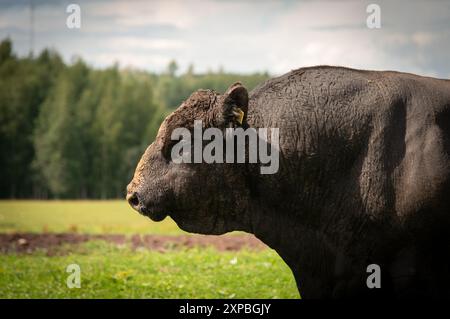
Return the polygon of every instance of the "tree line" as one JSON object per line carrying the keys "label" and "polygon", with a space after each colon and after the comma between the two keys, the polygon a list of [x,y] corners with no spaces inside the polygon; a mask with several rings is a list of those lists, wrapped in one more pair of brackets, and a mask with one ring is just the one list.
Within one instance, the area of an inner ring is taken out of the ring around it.
{"label": "tree line", "polygon": [[45,49],[36,56],[18,57],[14,54],[11,40],[5,39],[0,44],[0,198],[115,198],[124,196],[125,188],[131,178],[138,160],[147,146],[152,142],[163,119],[194,91],[200,88],[213,89],[223,93],[234,81],[241,81],[250,89],[268,78],[268,73],[236,74],[221,71],[196,74],[192,65],[184,74],[178,74],[176,61],[172,61],[165,72],[159,74],[135,70],[122,70],[115,65],[105,69],[94,69],[80,58],[76,58],[71,64],[65,63],[56,51]]}

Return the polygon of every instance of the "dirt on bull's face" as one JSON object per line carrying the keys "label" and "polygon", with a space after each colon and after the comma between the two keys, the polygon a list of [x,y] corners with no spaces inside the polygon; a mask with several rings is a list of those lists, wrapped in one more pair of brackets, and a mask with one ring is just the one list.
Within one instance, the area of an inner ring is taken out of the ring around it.
{"label": "dirt on bull's face", "polygon": [[[360,296],[404,297],[413,296],[450,296],[450,196],[450,81],[396,72],[363,71],[339,67],[320,66],[298,69],[264,83],[250,93],[239,83],[234,84],[223,94],[208,90],[200,90],[194,93],[162,123],[156,139],[145,152],[128,187],[127,199],[134,209],[156,221],[170,215],[183,230],[204,234],[219,234],[234,230],[242,230],[252,233],[278,252],[292,269],[303,298],[323,298]],[[171,138],[176,128],[194,129],[194,120],[201,120],[205,128],[216,128],[221,131],[231,127],[279,129],[279,170],[274,174],[260,174],[261,163],[174,163],[171,151],[178,141]],[[368,289],[366,282],[368,264],[379,264],[384,280],[381,289]]]}

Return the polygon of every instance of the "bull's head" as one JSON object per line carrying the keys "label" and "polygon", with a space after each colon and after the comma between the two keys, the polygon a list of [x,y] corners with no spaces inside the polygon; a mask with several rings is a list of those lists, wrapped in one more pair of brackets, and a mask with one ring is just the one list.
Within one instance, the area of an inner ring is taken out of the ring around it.
{"label": "bull's head", "polygon": [[249,198],[249,191],[246,179],[245,165],[224,163],[175,163],[172,159],[172,148],[179,142],[172,140],[172,132],[178,128],[194,129],[194,120],[202,120],[203,128],[214,127],[223,130],[231,125],[246,124],[246,120],[248,105],[248,92],[239,82],[229,88],[226,93],[222,95],[210,90],[200,90],[192,94],[177,110],[167,117],[161,125],[155,140],[146,150],[137,166],[133,179],[127,187],[127,200],[134,209],[155,221],[161,221],[169,214],[181,228],[187,231],[208,234],[220,234],[230,231],[248,228],[249,218],[248,214]]}

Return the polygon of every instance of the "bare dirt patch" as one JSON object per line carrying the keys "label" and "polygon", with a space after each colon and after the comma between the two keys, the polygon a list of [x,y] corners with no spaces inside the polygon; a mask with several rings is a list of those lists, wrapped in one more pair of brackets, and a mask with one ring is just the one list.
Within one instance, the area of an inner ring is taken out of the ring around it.
{"label": "bare dirt patch", "polygon": [[31,253],[37,250],[45,250],[49,256],[60,253],[61,246],[81,244],[93,240],[103,240],[118,245],[125,245],[129,244],[133,249],[148,249],[163,252],[169,249],[201,247],[213,247],[220,251],[236,251],[245,248],[252,250],[260,250],[268,247],[252,235],[247,234],[214,236],[198,235],[181,235],[177,236],[163,235],[135,235],[129,236],[117,234],[91,234],[61,233],[57,234],[51,233],[34,234],[32,233],[15,233],[11,234],[0,234],[0,253]]}

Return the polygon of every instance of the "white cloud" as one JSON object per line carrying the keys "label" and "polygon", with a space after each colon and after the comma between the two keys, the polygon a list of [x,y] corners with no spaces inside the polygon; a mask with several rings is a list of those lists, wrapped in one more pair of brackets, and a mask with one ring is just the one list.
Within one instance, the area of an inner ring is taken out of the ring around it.
{"label": "white cloud", "polygon": [[420,47],[426,47],[426,46],[431,44],[432,42],[436,40],[437,36],[429,32],[417,32],[413,34],[412,34],[411,38],[413,43]]}
{"label": "white cloud", "polygon": [[115,37],[108,40],[107,47],[113,50],[118,48],[122,49],[125,48],[130,51],[131,50],[175,50],[184,49],[188,47],[188,46],[184,41],[176,39],[144,39],[137,37],[122,37]]}
{"label": "white cloud", "polygon": [[150,26],[156,24],[167,24],[176,26],[180,28],[187,28],[195,24],[202,15],[217,13],[218,9],[213,2],[205,0],[184,1],[180,0],[173,0],[169,1],[159,0],[148,1],[144,0],[136,0],[132,1],[114,1],[99,3],[90,3],[86,4],[86,10],[89,10],[91,15],[102,17],[116,17],[115,22],[120,25],[125,27]]}
{"label": "white cloud", "polygon": [[164,55],[155,54],[151,55],[138,55],[125,51],[117,51],[113,53],[101,53],[96,55],[92,60],[95,65],[102,67],[107,67],[112,65],[118,63],[120,67],[129,68],[154,68],[156,67],[159,71],[164,69],[171,59]]}
{"label": "white cloud", "polygon": [[[36,47],[54,46],[69,62],[71,54],[78,54],[94,65],[104,66],[117,60],[120,64],[157,71],[163,70],[167,62],[174,58],[183,70],[192,62],[198,72],[223,66],[225,70],[242,72],[267,71],[278,74],[303,66],[320,64],[341,65],[369,69],[393,69],[431,75],[437,74],[446,75],[450,69],[450,63],[446,57],[450,49],[450,26],[444,22],[450,18],[450,6],[447,2],[391,1],[379,0],[382,16],[382,29],[373,31],[365,27],[367,1],[305,1],[301,2],[263,1],[256,3],[252,1],[183,0],[125,1],[98,2],[79,0],[82,12],[82,29],[75,33],[64,27],[66,15],[63,5],[36,6]],[[26,7],[16,6],[0,11],[0,36],[11,33],[16,46],[24,54],[28,53],[27,26],[29,22],[29,12]],[[21,28],[26,31],[19,34],[14,28]]]}

